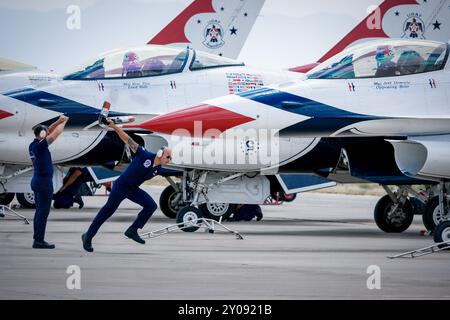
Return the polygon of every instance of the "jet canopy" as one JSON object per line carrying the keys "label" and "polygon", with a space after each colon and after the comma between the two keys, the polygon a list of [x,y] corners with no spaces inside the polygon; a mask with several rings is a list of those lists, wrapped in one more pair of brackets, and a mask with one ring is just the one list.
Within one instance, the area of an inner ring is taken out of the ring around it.
{"label": "jet canopy", "polygon": [[226,58],[202,52],[196,52],[192,49],[150,45],[140,47],[115,50],[102,55],[91,60],[67,75],[62,79],[67,80],[91,80],[108,79],[148,77],[159,76],[182,72],[185,68],[186,64],[191,60],[190,67],[190,71],[228,66],[243,65],[243,64],[231,59]]}
{"label": "jet canopy", "polygon": [[375,78],[401,76],[435,71],[443,69],[448,57],[448,44],[430,41],[408,40],[393,40],[388,39],[367,42],[349,48],[329,59],[310,71],[306,76],[310,79],[342,79]]}

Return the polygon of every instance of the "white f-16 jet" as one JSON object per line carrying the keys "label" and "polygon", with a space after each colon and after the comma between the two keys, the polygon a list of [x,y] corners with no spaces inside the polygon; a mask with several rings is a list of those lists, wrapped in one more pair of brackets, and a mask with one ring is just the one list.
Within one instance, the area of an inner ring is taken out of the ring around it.
{"label": "white f-16 jet", "polygon": [[[144,46],[119,49],[102,54],[65,75],[59,75],[43,72],[32,66],[5,59],[0,59],[0,204],[11,203],[15,192],[20,203],[28,207],[34,206],[34,198],[30,188],[31,170],[27,148],[33,137],[31,128],[39,123],[49,123],[61,114],[69,116],[70,120],[61,139],[50,148],[55,163],[67,165],[104,165],[116,161],[127,161],[123,145],[116,135],[97,126],[97,118],[105,99],[114,104],[110,116],[149,116],[164,113],[171,108],[229,93],[240,92],[244,89],[253,89],[268,83],[287,78],[288,71],[278,72],[254,70],[233,59],[238,56],[263,5],[265,0],[195,0],[169,24]],[[55,170],[54,186],[57,191],[62,182],[62,170]],[[135,137],[140,143],[144,144],[143,138]],[[103,183],[109,179],[98,179]]]}
{"label": "white f-16 jet", "polygon": [[[350,48],[332,57],[309,72],[304,79],[269,86],[242,94],[207,100],[199,105],[157,117],[140,125],[148,130],[179,136],[176,140],[166,137],[175,150],[173,163],[181,167],[194,169],[203,179],[196,188],[206,201],[215,196],[216,185],[227,179],[241,178],[253,181],[255,187],[250,191],[263,190],[269,180],[261,174],[276,168],[276,172],[286,174],[312,172],[319,176],[343,182],[350,178],[379,183],[386,187],[388,194],[380,199],[375,209],[375,222],[385,232],[402,232],[411,225],[414,214],[414,208],[408,196],[412,194],[420,197],[411,185],[429,185],[427,205],[424,221],[427,228],[434,229],[437,241],[448,241],[450,234],[447,192],[450,175],[450,82],[449,43],[422,40],[386,39],[370,41]],[[197,160],[185,154],[214,154],[213,161]],[[342,179],[332,174],[347,171],[347,176]],[[399,185],[397,192],[391,192],[387,185]],[[275,149],[278,156],[267,161],[267,155],[272,155]],[[235,147],[231,142],[238,140],[242,147]],[[219,161],[235,157],[242,161]],[[264,134],[252,135],[256,131]]]}

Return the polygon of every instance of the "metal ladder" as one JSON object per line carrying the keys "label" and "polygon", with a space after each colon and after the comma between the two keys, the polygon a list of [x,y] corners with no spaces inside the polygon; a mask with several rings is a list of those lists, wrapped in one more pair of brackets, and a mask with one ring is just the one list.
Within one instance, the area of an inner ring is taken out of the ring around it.
{"label": "metal ladder", "polygon": [[441,251],[448,249],[450,249],[450,241],[446,241],[448,242],[436,243],[434,245],[428,246],[423,248],[410,251],[400,254],[392,256],[388,256],[389,259],[406,258],[414,258],[432,254]]}
{"label": "metal ladder", "polygon": [[24,221],[25,224],[30,224],[27,218],[21,215],[15,211],[10,208],[9,206],[1,205],[0,206],[0,218],[2,218],[6,216],[9,216],[18,218]]}
{"label": "metal ladder", "polygon": [[[240,233],[236,231],[230,229],[223,225],[222,223],[212,219],[203,218],[199,218],[196,220],[194,220],[188,223],[185,222],[176,224],[160,229],[140,234],[141,237],[145,237],[150,239],[154,238],[173,232],[193,227],[194,226],[200,229],[205,229],[205,232],[214,233],[217,231],[225,231],[223,232],[234,234],[239,241],[244,239]],[[217,226],[224,230],[216,230]]]}

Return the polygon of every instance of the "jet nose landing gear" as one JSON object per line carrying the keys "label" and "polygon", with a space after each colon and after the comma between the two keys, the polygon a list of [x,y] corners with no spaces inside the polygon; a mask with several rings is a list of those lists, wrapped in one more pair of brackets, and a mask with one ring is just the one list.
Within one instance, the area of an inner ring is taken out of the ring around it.
{"label": "jet nose landing gear", "polygon": [[176,222],[180,225],[180,229],[186,232],[194,232],[198,230],[199,229],[198,222],[201,217],[202,219],[202,211],[199,209],[193,206],[188,206],[183,208],[177,213]]}
{"label": "jet nose landing gear", "polygon": [[437,243],[441,243],[446,242],[446,243],[450,242],[450,221],[444,221],[439,224],[434,231],[434,241]]}

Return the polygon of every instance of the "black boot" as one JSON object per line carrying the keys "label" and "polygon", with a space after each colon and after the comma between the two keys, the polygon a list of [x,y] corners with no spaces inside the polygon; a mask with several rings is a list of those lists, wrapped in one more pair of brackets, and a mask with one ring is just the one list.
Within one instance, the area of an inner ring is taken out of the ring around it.
{"label": "black boot", "polygon": [[81,196],[79,195],[78,195],[74,198],[74,202],[78,204],[79,205],[79,209],[82,209],[84,207],[84,203]]}
{"label": "black boot", "polygon": [[124,234],[129,238],[141,244],[145,244],[145,240],[142,239],[139,235],[136,228],[132,227],[129,227],[125,232]]}
{"label": "black boot", "polygon": [[263,218],[263,214],[261,209],[259,206],[255,212],[255,214],[257,221],[261,221]]}
{"label": "black boot", "polygon": [[86,233],[83,233],[81,237],[83,245],[84,250],[86,250],[88,252],[93,252],[94,250],[92,246],[92,239],[88,237]]}
{"label": "black boot", "polygon": [[37,249],[54,249],[55,247],[55,245],[54,244],[50,244],[45,241],[38,241],[34,240],[33,243],[32,248]]}

